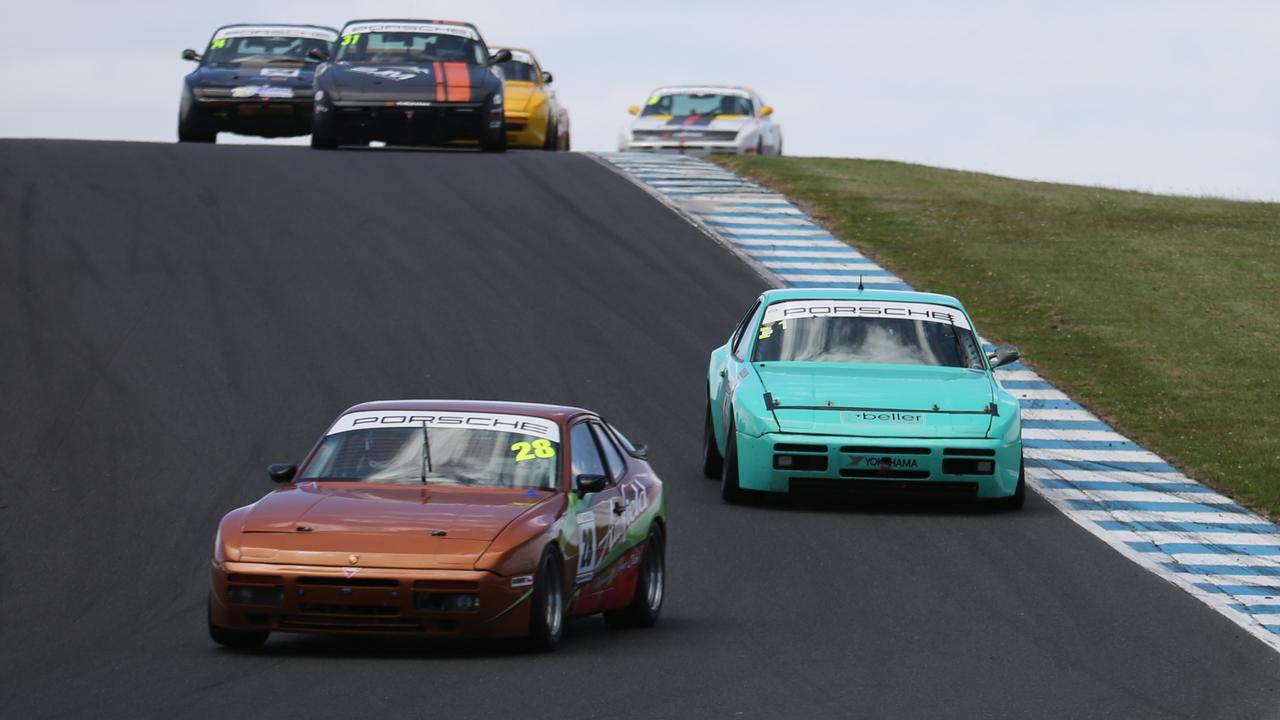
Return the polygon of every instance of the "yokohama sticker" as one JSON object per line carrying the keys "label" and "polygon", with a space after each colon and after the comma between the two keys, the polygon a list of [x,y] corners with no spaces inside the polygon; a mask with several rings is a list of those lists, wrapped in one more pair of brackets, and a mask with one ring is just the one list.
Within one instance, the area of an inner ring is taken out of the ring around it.
{"label": "yokohama sticker", "polygon": [[972,329],[964,313],[955,308],[928,303],[833,300],[801,300],[775,303],[767,307],[761,324],[766,325],[789,319],[824,317],[860,317],[914,320],[941,323],[968,329]]}
{"label": "yokohama sticker", "polygon": [[547,419],[529,416],[489,413],[437,411],[402,411],[389,410],[353,412],[343,416],[329,429],[327,436],[355,430],[383,427],[421,427],[425,424],[428,428],[464,429],[514,433],[547,439],[556,442],[560,442],[560,430],[556,423]]}
{"label": "yokohama sticker", "polygon": [[321,40],[328,42],[333,42],[337,40],[337,33],[327,29],[283,26],[255,26],[251,27],[236,27],[220,29],[214,36],[214,40],[247,37],[294,37]]}

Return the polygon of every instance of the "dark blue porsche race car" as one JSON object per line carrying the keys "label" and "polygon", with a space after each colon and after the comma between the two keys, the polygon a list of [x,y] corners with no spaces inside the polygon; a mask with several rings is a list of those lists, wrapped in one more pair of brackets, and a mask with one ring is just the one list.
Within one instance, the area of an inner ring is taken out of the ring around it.
{"label": "dark blue porsche race car", "polygon": [[200,64],[184,81],[178,124],[179,142],[215,142],[219,131],[266,137],[301,136],[311,132],[314,97],[314,72],[320,61],[313,54],[327,55],[333,51],[338,35],[336,29],[309,25],[261,25],[239,24],[222,27],[215,32],[203,55],[192,49],[183,50],[182,58]]}

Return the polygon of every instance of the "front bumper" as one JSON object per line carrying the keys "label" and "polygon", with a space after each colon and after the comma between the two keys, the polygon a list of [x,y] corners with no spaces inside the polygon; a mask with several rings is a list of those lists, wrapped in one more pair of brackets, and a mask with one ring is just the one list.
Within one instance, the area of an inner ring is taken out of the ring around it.
{"label": "front bumper", "polygon": [[368,140],[378,140],[399,144],[446,144],[458,140],[479,141],[489,126],[488,115],[492,114],[484,103],[461,103],[390,101],[370,102],[331,102],[324,110],[343,133],[352,133]]}
{"label": "front bumper", "polygon": [[[348,578],[351,568],[229,562],[211,567],[211,620],[218,628],[314,634],[399,635],[446,637],[516,637],[528,634],[530,585],[512,587],[512,579],[481,571],[360,568]],[[424,609],[442,598],[456,594],[478,594],[479,606],[476,611],[451,611]],[[271,602],[233,602],[232,591],[247,587]]]}
{"label": "front bumper", "polygon": [[546,136],[548,129],[545,116],[540,117],[520,112],[505,112],[505,121],[508,145],[513,147],[541,149],[545,146]]}
{"label": "front bumper", "polygon": [[895,438],[769,433],[756,437],[737,433],[739,484],[745,490],[773,492],[822,492],[900,495],[930,494],[979,498],[1002,498],[1014,494],[1021,468],[1021,441],[1008,443],[1001,439],[977,439]]}
{"label": "front bumper", "polygon": [[310,132],[314,105],[314,101],[309,97],[281,98],[195,98],[192,107],[200,118],[215,125],[219,130],[269,136],[302,135]]}
{"label": "front bumper", "polygon": [[743,148],[735,141],[722,142],[718,141],[699,141],[695,140],[687,141],[668,140],[666,141],[633,141],[626,144],[622,150],[626,152],[646,152],[664,154],[680,154],[700,157],[719,154],[746,154],[752,152],[756,149],[752,146],[749,151]]}

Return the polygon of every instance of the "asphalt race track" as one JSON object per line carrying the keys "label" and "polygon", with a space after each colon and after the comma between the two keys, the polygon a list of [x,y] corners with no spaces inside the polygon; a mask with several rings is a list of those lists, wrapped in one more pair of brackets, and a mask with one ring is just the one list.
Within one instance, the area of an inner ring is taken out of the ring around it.
{"label": "asphalt race track", "polygon": [[[698,468],[707,351],[722,341],[763,283],[739,261],[638,189],[584,155],[371,151],[321,153],[302,148],[6,141],[0,143],[0,621],[0,716],[78,716],[558,718],[1101,717],[1280,717],[1280,657],[1214,612],[1118,555],[1033,495],[1022,514],[893,506],[725,506]],[[576,623],[560,652],[535,656],[498,642],[475,646],[276,635],[260,653],[242,654],[215,647],[206,637],[204,609],[212,535],[220,514],[270,491],[267,463],[298,460],[335,413],[357,401],[398,397],[471,397],[563,402],[594,407],[649,447],[670,494],[669,592],[663,619],[653,630],[616,631],[597,619]]]}

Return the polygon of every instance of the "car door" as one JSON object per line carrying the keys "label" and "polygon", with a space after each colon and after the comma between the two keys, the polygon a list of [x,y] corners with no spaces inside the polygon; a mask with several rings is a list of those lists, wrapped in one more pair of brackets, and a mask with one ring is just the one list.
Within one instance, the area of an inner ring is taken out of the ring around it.
{"label": "car door", "polygon": [[[605,558],[615,532],[615,507],[620,501],[619,488],[603,458],[590,421],[582,420],[571,426],[569,434],[569,447],[574,488],[572,506],[576,529],[577,552],[575,578],[575,587],[591,583]],[[601,475],[610,478],[610,482],[602,491],[580,495],[577,490],[578,478],[583,475]],[[594,612],[599,603],[599,592],[588,589],[583,591],[574,605],[574,612]]]}

